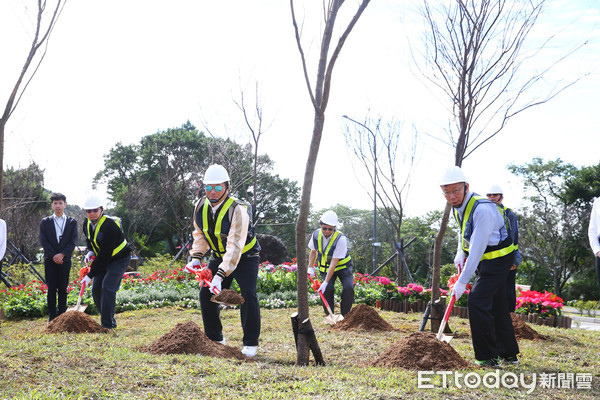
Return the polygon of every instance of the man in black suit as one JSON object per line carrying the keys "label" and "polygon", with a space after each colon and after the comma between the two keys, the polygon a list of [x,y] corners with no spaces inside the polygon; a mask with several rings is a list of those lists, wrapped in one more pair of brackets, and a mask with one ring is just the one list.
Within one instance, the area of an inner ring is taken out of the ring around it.
{"label": "man in black suit", "polygon": [[[46,217],[41,221],[39,235],[40,241],[44,251],[45,278],[48,287],[47,298],[49,317],[50,321],[67,310],[67,290],[71,267],[71,257],[78,240],[77,223],[75,219],[66,215],[64,211],[67,204],[65,195],[60,193],[53,193],[50,198],[53,215]],[[58,313],[57,310],[57,293],[58,295]]]}

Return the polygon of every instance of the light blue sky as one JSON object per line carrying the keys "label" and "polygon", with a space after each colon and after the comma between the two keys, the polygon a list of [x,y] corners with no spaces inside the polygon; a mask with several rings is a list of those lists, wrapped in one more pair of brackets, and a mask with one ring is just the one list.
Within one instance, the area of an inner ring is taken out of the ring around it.
{"label": "light blue sky", "polygon": [[[201,130],[206,123],[213,133],[234,138],[241,143],[250,140],[232,100],[239,98],[240,86],[252,97],[255,81],[259,84],[265,119],[272,124],[261,140],[259,151],[268,153],[276,162],[276,173],[302,183],[313,118],[294,39],[288,2],[279,0],[233,0],[220,2],[191,0],[156,1],[138,0],[96,2],[69,1],[53,36],[45,61],[6,128],[5,166],[26,166],[33,159],[46,169],[45,187],[65,193],[71,203],[82,204],[90,190],[91,179],[103,165],[103,157],[119,140],[125,144],[136,143],[145,135],[181,125],[188,119]],[[359,169],[352,173],[353,162],[342,138],[343,114],[362,120],[367,113],[375,117],[403,120],[406,130],[414,125],[433,134],[441,132],[447,117],[438,96],[424,87],[409,59],[406,42],[408,36],[417,47],[415,36],[419,21],[409,1],[374,0],[352,33],[335,68],[332,92],[313,190],[313,204],[318,208],[340,203],[371,210],[370,187]],[[541,39],[562,26],[560,46],[569,46],[589,37],[591,42],[550,77],[554,79],[589,73],[581,82],[550,103],[524,113],[509,124],[503,133],[468,158],[463,165],[475,191],[484,192],[491,178],[505,187],[507,204],[519,203],[521,185],[505,171],[507,163],[525,164],[537,155],[549,160],[559,157],[578,166],[597,164],[600,159],[598,128],[600,124],[600,52],[599,41],[600,4],[590,1],[552,1],[533,35]],[[453,149],[425,137],[420,140],[405,212],[411,216],[445,206],[436,180],[453,159]],[[5,97],[23,63],[29,22],[19,12],[23,0],[4,0],[0,6],[0,49],[4,54],[0,79],[0,99],[5,105]],[[312,67],[318,46],[318,1],[298,1],[298,16],[305,14],[303,40]],[[343,7],[349,11],[355,2],[349,2]],[[332,170],[342,176],[331,180]]]}

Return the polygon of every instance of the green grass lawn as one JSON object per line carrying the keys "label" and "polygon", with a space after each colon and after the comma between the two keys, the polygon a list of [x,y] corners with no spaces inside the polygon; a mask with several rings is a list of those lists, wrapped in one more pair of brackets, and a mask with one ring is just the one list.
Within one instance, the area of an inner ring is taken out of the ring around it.
{"label": "green grass lawn", "polygon": [[[136,350],[141,346],[147,346],[180,322],[193,321],[202,326],[200,311],[177,308],[146,309],[117,314],[118,328],[112,334],[45,334],[46,319],[3,321],[0,328],[0,399],[11,399],[299,399],[494,399],[498,398],[533,399],[600,399],[600,332],[534,326],[536,330],[548,338],[541,341],[520,341],[521,354],[519,366],[501,369],[501,377],[523,374],[528,385],[536,375],[537,386],[529,395],[526,388],[487,388],[483,386],[459,389],[452,381],[442,388],[441,375],[436,375],[431,384],[434,388],[418,388],[418,372],[365,366],[389,348],[398,340],[418,330],[422,315],[379,311],[380,315],[400,331],[391,332],[339,331],[329,329],[322,319],[322,309],[315,307],[311,309],[311,317],[327,366],[315,366],[311,355],[311,366],[295,367],[296,353],[290,319],[291,309],[262,310],[262,331],[258,356],[251,363],[196,355],[154,355]],[[449,324],[461,334],[450,343],[469,363],[474,361],[467,320],[452,317]],[[592,374],[591,389],[558,388],[558,382],[551,388],[541,387],[540,379],[543,375],[557,378],[564,384],[570,376],[558,377],[562,373],[575,375]],[[221,312],[228,345],[241,347],[242,334],[239,319],[239,309]],[[493,371],[474,368],[460,373],[474,372],[482,377]]]}

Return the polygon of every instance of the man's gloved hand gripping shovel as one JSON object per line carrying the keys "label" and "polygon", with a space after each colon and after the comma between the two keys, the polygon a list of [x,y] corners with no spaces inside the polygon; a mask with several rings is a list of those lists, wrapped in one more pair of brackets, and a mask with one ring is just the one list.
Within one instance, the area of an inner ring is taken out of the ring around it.
{"label": "man's gloved hand gripping shovel", "polygon": [[320,296],[322,301],[326,308],[329,313],[329,314],[324,317],[325,321],[330,325],[334,325],[338,322],[342,321],[344,318],[342,315],[338,314],[333,314],[333,313],[328,303],[323,294],[319,290],[318,292],[318,287],[315,287],[315,281],[311,278],[310,274],[307,274],[308,278],[312,285],[313,290],[314,290],[319,293]]}
{"label": "man's gloved hand gripping shovel", "polygon": [[[225,289],[225,292],[221,291],[215,286],[212,291],[216,295],[211,297],[211,301],[216,303],[225,305],[230,306],[235,306],[243,303],[244,301],[243,297],[233,290],[229,290]],[[201,286],[205,286],[210,287],[212,278],[213,278],[212,273],[208,268],[203,268],[199,269],[195,268],[187,268],[186,266],[188,272],[196,274],[196,280],[200,282]],[[218,296],[222,293],[225,293],[227,296]]]}

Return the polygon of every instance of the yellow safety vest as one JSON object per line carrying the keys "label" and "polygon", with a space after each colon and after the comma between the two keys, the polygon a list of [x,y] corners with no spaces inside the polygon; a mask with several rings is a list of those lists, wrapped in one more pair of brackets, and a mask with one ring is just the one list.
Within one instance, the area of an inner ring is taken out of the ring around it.
{"label": "yellow safety vest", "polygon": [[[461,230],[461,247],[467,255],[469,251],[468,241],[473,230],[473,211],[477,204],[482,201],[487,202],[491,202],[491,201],[481,196],[473,195],[468,201],[462,221],[459,219],[458,211],[454,208],[454,216]],[[509,246],[502,248],[486,252],[482,255],[482,260],[488,260],[502,257],[511,253],[514,251],[514,246],[512,242]],[[498,210],[500,214],[504,217],[503,213],[499,210]]]}
{"label": "yellow safety vest", "polygon": [[[100,230],[100,228],[106,219],[110,217],[103,215],[98,222],[94,230],[92,232],[92,225],[88,219],[87,224],[87,237],[90,241],[94,252],[97,256],[99,254],[100,250],[97,240],[98,233]],[[124,239],[122,243],[113,250],[112,255],[113,257],[117,254],[127,246],[127,241]],[[110,218],[118,225],[121,229],[120,220],[114,218]]]}
{"label": "yellow safety vest", "polygon": [[[215,222],[214,227],[210,227],[208,221],[208,211],[212,205],[207,198],[202,208],[202,231],[207,242],[213,253],[217,257],[222,258],[226,250],[226,240],[230,221],[226,220],[225,232],[223,232],[223,225],[224,219],[227,214],[229,209],[235,203],[244,207],[248,207],[245,204],[232,197],[229,197],[222,206],[215,217]],[[248,237],[252,239],[248,239],[242,251],[242,254],[246,253],[254,247],[257,242],[256,237],[250,235],[250,231]]]}
{"label": "yellow safety vest", "polygon": [[[342,234],[342,233],[338,231],[334,231],[325,249],[323,249],[323,239],[324,235],[320,229],[313,234],[313,240],[315,240],[315,234],[317,234],[316,241],[316,248],[319,254],[318,263],[319,267],[319,271],[325,273],[330,265],[332,257],[328,254],[333,254],[337,241]],[[349,262],[350,262],[351,258],[348,253],[347,253],[345,258],[339,260],[334,271],[338,271],[346,267]]]}

